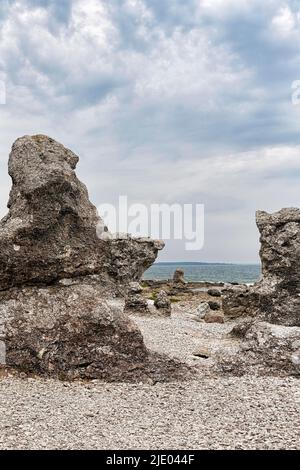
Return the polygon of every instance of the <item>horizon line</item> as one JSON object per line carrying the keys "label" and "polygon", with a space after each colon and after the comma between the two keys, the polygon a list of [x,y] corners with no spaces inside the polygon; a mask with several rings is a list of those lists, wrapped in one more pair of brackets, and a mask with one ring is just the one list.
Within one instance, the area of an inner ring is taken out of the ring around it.
{"label": "horizon line", "polygon": [[261,262],[214,262],[188,261],[155,261],[152,266],[154,265],[163,264],[190,264],[209,265],[252,265],[257,266],[261,265]]}

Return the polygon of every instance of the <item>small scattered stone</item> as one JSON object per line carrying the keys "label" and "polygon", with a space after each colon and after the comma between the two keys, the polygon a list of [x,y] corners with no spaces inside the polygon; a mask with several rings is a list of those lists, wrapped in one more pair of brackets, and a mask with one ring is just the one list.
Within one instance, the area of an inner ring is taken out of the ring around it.
{"label": "small scattered stone", "polygon": [[209,293],[207,294],[213,297],[221,297],[221,295],[222,295],[220,290],[219,289],[215,289],[211,288],[212,289],[208,289],[207,293]]}
{"label": "small scattered stone", "polygon": [[135,313],[140,314],[150,315],[150,311],[147,300],[142,294],[143,290],[139,283],[134,282],[129,285],[127,296],[125,302],[125,309],[126,313],[131,314]]}
{"label": "small scattered stone", "polygon": [[210,357],[211,353],[209,349],[204,347],[201,347],[193,353],[194,356],[206,359]]}
{"label": "small scattered stone", "polygon": [[225,323],[225,318],[223,314],[215,312],[209,312],[211,313],[206,314],[204,318],[205,322],[208,323],[219,323],[221,324]]}
{"label": "small scattered stone", "polygon": [[216,311],[220,310],[221,309],[221,305],[217,302],[213,301],[208,301],[209,306],[211,310]]}
{"label": "small scattered stone", "polygon": [[202,319],[209,313],[210,313],[211,310],[209,305],[208,302],[202,302],[197,308],[196,313],[199,318]]}

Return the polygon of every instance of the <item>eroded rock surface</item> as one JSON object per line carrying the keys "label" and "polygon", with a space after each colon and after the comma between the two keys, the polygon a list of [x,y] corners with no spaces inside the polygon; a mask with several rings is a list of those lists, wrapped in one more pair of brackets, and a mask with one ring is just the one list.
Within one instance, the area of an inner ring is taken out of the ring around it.
{"label": "eroded rock surface", "polygon": [[227,318],[233,319],[244,316],[256,316],[259,311],[259,295],[253,287],[248,287],[245,285],[239,285],[237,286],[232,286],[223,290],[222,294],[222,304],[224,313]]}
{"label": "eroded rock surface", "polygon": [[259,307],[261,315],[269,322],[289,326],[300,326],[300,209],[294,208],[285,209],[273,214],[268,214],[264,212],[257,212],[256,220],[261,236],[261,246],[260,255],[262,263],[262,279],[255,288],[259,295],[260,299]]}
{"label": "eroded rock surface", "polygon": [[149,309],[147,300],[142,295],[143,290],[141,286],[138,282],[132,282],[129,286],[125,302],[125,309],[128,314],[135,314],[150,315],[150,311]]}
{"label": "eroded rock surface", "polygon": [[261,375],[275,375],[280,376],[293,375],[298,376],[300,373],[300,327],[288,327],[262,322],[252,321],[254,322],[244,322],[232,330],[231,336],[239,341],[239,348],[233,355],[226,355],[222,350],[218,364],[218,369],[224,372],[229,372],[238,375],[250,374]]}
{"label": "eroded rock surface", "polygon": [[290,326],[300,326],[300,208],[281,209],[274,214],[258,211],[256,217],[257,225],[259,229],[261,245],[260,254],[262,265],[262,279],[253,286],[249,287],[237,286],[224,292],[223,306],[225,314],[229,317],[248,316],[257,316],[262,320],[272,323]]}
{"label": "eroded rock surface", "polygon": [[139,330],[123,312],[124,303],[123,298],[130,282],[139,280],[142,274],[154,261],[163,243],[148,239],[115,239],[110,236],[95,208],[89,201],[87,189],[78,179],[75,173],[78,157],[59,143],[45,135],[20,137],[14,144],[9,159],[9,172],[13,183],[8,204],[9,213],[0,223],[0,310],[1,338],[6,348],[6,364],[28,371],[71,378],[82,377],[121,379],[132,375],[130,371],[139,369],[147,360],[148,353]]}
{"label": "eroded rock surface", "polygon": [[123,301],[108,294],[107,289],[102,285],[98,275],[59,282],[52,286],[15,288],[0,292],[0,317],[6,321],[5,339],[7,364],[12,365],[26,372],[45,374],[68,379],[83,378],[99,378],[120,379],[129,378],[132,371],[143,364],[147,357],[147,353],[141,333],[136,326],[123,312]]}
{"label": "eroded rock surface", "polygon": [[97,273],[104,277],[109,276],[124,284],[139,279],[142,274],[155,260],[159,249],[163,248],[162,242],[146,239],[100,239],[97,227],[103,225],[103,230],[107,231],[95,208],[89,200],[86,186],[79,181],[74,171],[79,159],[75,154],[56,141],[46,136],[25,136],[14,143],[9,159],[9,173],[13,182],[8,205],[10,213],[0,222],[0,290],[24,284],[49,283],[65,277],[74,277]]}
{"label": "eroded rock surface", "polygon": [[285,375],[300,375],[300,210],[295,208],[281,210],[273,214],[259,211],[256,216],[257,225],[259,229],[261,245],[260,255],[262,263],[262,279],[252,287],[240,286],[225,290],[223,301],[223,309],[226,316],[232,318],[253,316],[252,322],[244,321],[232,331],[232,335],[240,341],[239,350],[235,355],[228,357],[220,357],[220,366],[222,370],[233,372],[238,374],[251,373]]}

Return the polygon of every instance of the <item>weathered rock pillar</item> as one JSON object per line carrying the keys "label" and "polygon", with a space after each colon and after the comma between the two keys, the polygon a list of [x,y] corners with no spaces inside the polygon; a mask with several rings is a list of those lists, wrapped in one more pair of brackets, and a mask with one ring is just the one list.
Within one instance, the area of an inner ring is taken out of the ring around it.
{"label": "weathered rock pillar", "polygon": [[20,137],[14,144],[9,159],[9,172],[13,182],[8,205],[9,213],[0,223],[0,326],[2,343],[5,347],[7,365],[31,372],[68,378],[87,377],[91,378],[124,379],[130,378],[146,359],[148,354],[140,331],[124,313],[124,303],[123,296],[130,282],[139,280],[143,272],[155,261],[158,251],[163,248],[163,243],[147,239],[121,239],[100,238],[96,228],[103,223],[89,200],[87,188],[76,178],[75,170],[79,157],[46,135]]}

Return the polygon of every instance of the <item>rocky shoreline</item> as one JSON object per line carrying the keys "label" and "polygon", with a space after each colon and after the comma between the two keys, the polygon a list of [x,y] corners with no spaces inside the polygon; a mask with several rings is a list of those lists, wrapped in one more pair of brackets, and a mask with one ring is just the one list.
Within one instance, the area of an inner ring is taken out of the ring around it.
{"label": "rocky shoreline", "polygon": [[142,333],[146,347],[160,357],[168,357],[176,363],[186,364],[193,374],[185,374],[180,378],[163,381],[150,377],[140,382],[109,382],[102,380],[85,380],[65,381],[34,376],[12,370],[0,371],[0,449],[118,449],[122,450],[147,449],[180,449],[184,450],[203,449],[255,449],[274,450],[299,448],[300,404],[299,380],[295,377],[245,374],[241,376],[217,372],[214,367],[214,354],[219,348],[231,350],[238,345],[230,339],[230,332],[239,320],[229,320],[226,324],[198,322],[191,319],[185,304],[179,302],[174,305],[171,317],[134,315],[132,318]]}
{"label": "rocky shoreline", "polygon": [[300,209],[284,209],[275,214],[257,213],[257,224],[261,234],[262,279],[252,286],[221,283],[185,282],[183,270],[176,270],[170,281],[142,281],[142,274],[154,261],[165,243],[147,238],[113,237],[89,200],[87,190],[74,173],[79,157],[48,136],[25,136],[14,143],[9,160],[9,172],[13,183],[8,205],[9,213],[0,223],[0,449],[39,449],[109,448],[248,449],[293,449],[299,447],[300,409],[299,381],[300,373],[300,254]]}

